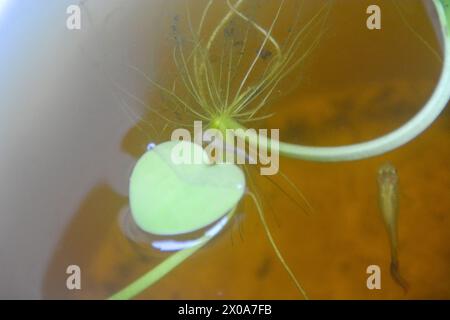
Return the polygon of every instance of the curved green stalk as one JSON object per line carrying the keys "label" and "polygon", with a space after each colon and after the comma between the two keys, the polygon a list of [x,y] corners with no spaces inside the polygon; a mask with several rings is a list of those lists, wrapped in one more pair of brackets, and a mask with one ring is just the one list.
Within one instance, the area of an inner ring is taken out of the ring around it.
{"label": "curved green stalk", "polygon": [[[450,0],[433,0],[437,11],[443,34],[444,44],[444,50],[443,69],[437,87],[430,98],[421,111],[405,124],[392,132],[376,139],[361,143],[335,147],[320,147],[306,146],[283,142],[279,142],[278,147],[271,144],[271,149],[278,152],[282,155],[294,158],[315,161],[329,162],[346,161],[362,159],[382,154],[397,148],[405,144],[415,138],[431,125],[445,107],[450,99]],[[212,125],[220,129],[246,129],[231,118],[222,118],[214,121]],[[250,143],[257,144],[257,136],[248,138]]]}

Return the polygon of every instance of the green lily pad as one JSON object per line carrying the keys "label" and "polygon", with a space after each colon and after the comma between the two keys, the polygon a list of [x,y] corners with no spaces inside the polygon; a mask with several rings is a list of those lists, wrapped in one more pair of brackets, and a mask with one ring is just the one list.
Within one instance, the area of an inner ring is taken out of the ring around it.
{"label": "green lily pad", "polygon": [[[245,177],[241,169],[236,165],[228,163],[220,164],[209,164],[208,156],[201,146],[194,143],[183,141],[170,141],[158,145],[153,149],[147,152],[138,160],[131,175],[129,192],[131,212],[138,226],[145,231],[157,235],[173,235],[191,232],[205,227],[219,219],[235,207],[245,192]],[[176,157],[186,155],[185,151],[199,155],[198,159],[191,158],[183,163],[179,163],[181,158]]]}

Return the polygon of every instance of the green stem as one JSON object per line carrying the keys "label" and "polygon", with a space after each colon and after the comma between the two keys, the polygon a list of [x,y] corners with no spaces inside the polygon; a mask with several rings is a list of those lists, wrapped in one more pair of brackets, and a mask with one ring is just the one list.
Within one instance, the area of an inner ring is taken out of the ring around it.
{"label": "green stem", "polygon": [[[174,253],[158,265],[120,291],[108,298],[108,300],[127,300],[132,298],[142,292],[161,279],[176,267],[179,265],[201,248],[210,240],[215,236],[215,232],[214,234],[206,234],[200,239],[200,243],[192,247]],[[229,221],[236,211],[236,207],[228,213],[227,222]]]}
{"label": "green stem", "polygon": [[[434,0],[434,4],[436,8],[444,37],[444,50],[443,69],[438,84],[429,100],[419,112],[410,120],[404,125],[388,134],[366,142],[349,145],[334,147],[320,147],[297,145],[280,141],[278,144],[269,142],[271,150],[288,157],[306,160],[328,162],[346,161],[362,159],[382,154],[402,146],[416,137],[432,124],[446,106],[450,98],[450,0]],[[231,118],[220,118],[213,122],[212,126],[222,130],[229,129],[241,129],[245,130],[245,128]],[[258,137],[247,132],[244,138],[254,145],[258,144]]]}
{"label": "green stem", "polygon": [[447,39],[450,35],[450,0],[433,0],[435,1],[435,5],[437,9],[440,21],[443,26],[444,30],[446,26],[447,32]]}
{"label": "green stem", "polygon": [[173,254],[157,266],[149,271],[141,277],[133,282],[129,285],[123,289],[111,296],[108,300],[127,300],[132,298],[140,293],[155,283],[162,278],[189,257],[206,244],[210,238],[205,239],[199,244],[193,247],[179,251]]}

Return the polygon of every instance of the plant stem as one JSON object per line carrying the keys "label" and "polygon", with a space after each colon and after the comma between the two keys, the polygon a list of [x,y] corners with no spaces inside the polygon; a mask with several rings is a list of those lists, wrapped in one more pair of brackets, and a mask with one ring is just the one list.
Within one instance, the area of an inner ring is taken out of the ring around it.
{"label": "plant stem", "polygon": [[437,9],[440,21],[443,26],[443,27],[447,29],[447,35],[446,33],[447,40],[450,36],[450,0],[434,0],[436,8]]}
{"label": "plant stem", "polygon": [[[269,142],[271,152],[272,151],[288,157],[313,161],[329,162],[348,161],[362,159],[382,154],[397,148],[407,143],[419,135],[432,124],[446,106],[450,98],[450,0],[434,0],[435,9],[436,8],[444,37],[444,50],[443,69],[438,83],[432,95],[428,101],[416,115],[404,125],[388,134],[366,142],[349,145],[334,147],[319,147],[298,145],[284,142],[274,143]],[[227,129],[241,129],[245,131],[246,129],[231,118],[223,117],[212,122],[212,126],[217,128],[223,131]],[[237,131],[237,135],[245,139],[252,145],[258,145],[258,137],[247,132],[243,135],[242,131]]]}
{"label": "plant stem", "polygon": [[206,244],[210,238],[209,237],[203,241],[199,244],[193,247],[186,249],[180,251],[173,254],[157,266],[149,271],[144,275],[123,289],[111,296],[108,300],[127,300],[137,295],[155,283],[162,278],[189,257]]}
{"label": "plant stem", "polygon": [[[210,228],[200,240],[199,244],[189,248],[174,253],[158,265],[136,280],[123,289],[108,298],[108,300],[127,300],[132,298],[145,290],[161,279],[176,267],[179,265],[201,248],[216,235],[216,232],[210,233],[211,229]],[[235,207],[227,214],[226,223],[229,222],[232,217],[235,213],[237,207]]]}

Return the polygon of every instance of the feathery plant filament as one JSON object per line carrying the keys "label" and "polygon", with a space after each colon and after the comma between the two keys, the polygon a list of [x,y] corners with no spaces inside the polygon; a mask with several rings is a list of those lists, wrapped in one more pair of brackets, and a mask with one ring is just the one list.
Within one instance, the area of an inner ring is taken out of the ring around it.
{"label": "feathery plant filament", "polygon": [[[223,120],[232,119],[242,123],[267,118],[271,115],[258,115],[263,108],[280,82],[308,56],[319,40],[319,35],[305,47],[302,41],[305,37],[310,36],[313,29],[322,26],[325,17],[330,8],[330,1],[326,2],[312,18],[297,33],[291,32],[282,46],[273,34],[274,29],[278,23],[286,1],[282,0],[269,27],[266,29],[240,10],[249,1],[239,0],[234,2],[226,1],[228,12],[208,36],[204,36],[205,25],[208,14],[214,5],[212,0],[206,4],[197,27],[193,25],[188,8],[187,21],[191,39],[183,39],[178,33],[177,24],[174,25],[175,46],[173,50],[173,58],[180,77],[180,81],[192,103],[186,102],[173,91],[169,93],[172,97],[184,106],[185,110],[198,119],[207,121],[211,127],[222,128]],[[243,30],[242,38],[237,40],[235,24],[239,24]],[[262,39],[257,46],[249,38],[256,33]],[[219,61],[212,61],[214,51],[221,51]],[[192,46],[190,52],[186,52],[186,41]],[[255,52],[250,55],[252,48]],[[235,21],[240,18],[240,22]]]}

